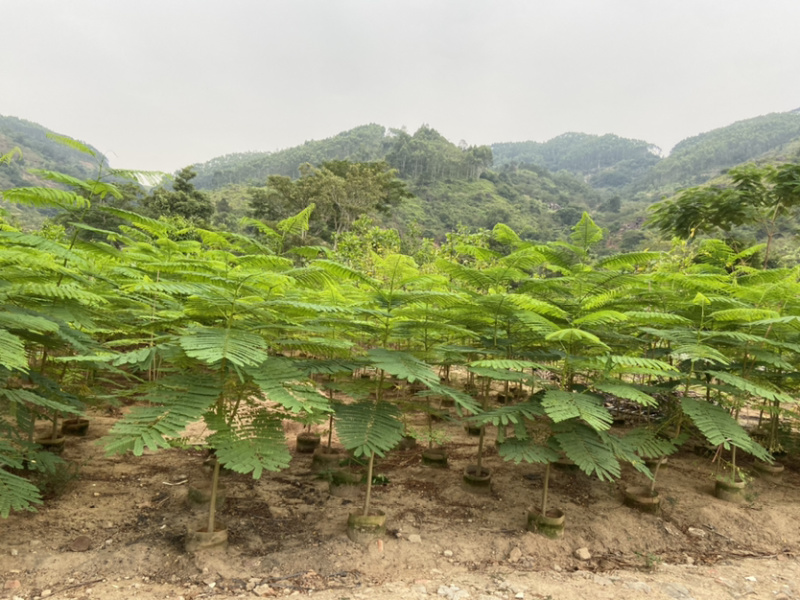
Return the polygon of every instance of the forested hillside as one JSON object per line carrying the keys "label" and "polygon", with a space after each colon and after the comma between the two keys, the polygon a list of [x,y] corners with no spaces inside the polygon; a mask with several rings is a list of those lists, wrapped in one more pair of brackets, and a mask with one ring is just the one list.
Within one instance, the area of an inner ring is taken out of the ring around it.
{"label": "forested hillside", "polygon": [[48,138],[47,134],[53,132],[40,125],[14,117],[0,115],[0,155],[5,153],[16,147],[22,151],[21,156],[0,171],[0,189],[37,184],[40,180],[26,170],[32,168],[58,170],[77,177],[87,177],[93,173],[94,165],[87,161],[85,155],[67,146],[62,145]]}
{"label": "forested hillside", "polygon": [[[154,190],[124,188],[125,198],[115,200],[116,205],[153,217],[166,216],[211,224],[231,231],[242,232],[241,218],[256,216],[274,223],[316,203],[308,233],[329,244],[361,214],[370,217],[377,225],[396,228],[400,234],[441,240],[460,227],[489,228],[501,222],[513,224],[523,239],[544,241],[562,239],[586,210],[607,230],[606,251],[654,246],[658,242],[654,232],[644,229],[650,205],[683,189],[713,180],[743,162],[793,162],[800,158],[800,111],[751,118],[683,140],[667,157],[647,141],[622,138],[612,134],[567,133],[545,142],[498,143],[490,147],[455,144],[426,124],[412,133],[375,124],[363,125],[325,139],[274,152],[251,152],[225,155],[181,171],[179,191],[170,182]],[[0,168],[0,188],[23,187],[40,183],[27,167],[58,170],[80,177],[88,176],[83,155],[48,138],[46,128],[11,117],[0,117],[0,155],[18,146],[23,155]],[[35,228],[42,224],[44,215],[32,211],[22,214],[15,208],[16,217],[24,227]],[[756,229],[743,233],[751,242],[761,237]],[[381,199],[386,186],[395,188],[391,200]],[[792,219],[783,224],[787,236],[793,228]]]}
{"label": "forested hillside", "polygon": [[798,155],[797,143],[800,138],[800,109],[785,113],[775,113],[737,122],[726,127],[720,128],[685,139],[675,146],[670,155],[653,166],[652,170],[637,182],[637,187],[657,190],[663,195],[680,188],[703,183],[736,165],[760,159],[766,155],[774,157],[782,156],[784,160],[796,159]]}
{"label": "forested hillside", "polygon": [[323,140],[307,141],[299,146],[275,152],[251,152],[231,154],[215,158],[196,167],[197,174],[196,185],[204,189],[214,189],[233,184],[262,184],[269,175],[281,175],[295,178],[299,176],[299,167],[306,163],[316,165],[329,160],[373,161],[383,159],[387,151],[387,140],[384,127],[376,124],[360,126]]}
{"label": "forested hillside", "polygon": [[600,136],[573,132],[563,134],[544,143],[530,141],[492,144],[495,166],[510,164],[535,164],[553,171],[566,170],[578,175],[586,176],[588,181],[596,188],[620,188],[630,184],[642,177],[660,160],[660,149],[646,141],[626,139],[612,134]]}

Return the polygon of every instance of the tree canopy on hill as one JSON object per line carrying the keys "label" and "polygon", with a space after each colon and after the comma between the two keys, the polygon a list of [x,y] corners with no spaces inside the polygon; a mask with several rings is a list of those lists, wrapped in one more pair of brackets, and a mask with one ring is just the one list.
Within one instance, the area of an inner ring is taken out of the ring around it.
{"label": "tree canopy on hill", "polygon": [[358,127],[324,140],[307,142],[300,146],[273,153],[254,153],[227,155],[196,166],[197,173],[196,186],[202,189],[214,189],[233,184],[263,185],[270,175],[279,175],[295,179],[301,176],[300,167],[305,164],[316,166],[328,161],[372,162],[385,161],[398,171],[400,177],[409,181],[431,182],[442,179],[477,179],[481,173],[492,165],[492,152],[488,146],[457,146],[427,125],[423,125],[412,135],[401,129],[387,130],[379,125],[371,124]]}
{"label": "tree canopy on hill", "polygon": [[685,139],[675,146],[668,157],[658,163],[647,176],[642,179],[638,187],[655,187],[663,193],[684,187],[701,184],[734,166],[755,160],[766,153],[776,150],[800,137],[800,113],[795,112],[775,113],[745,120]]}
{"label": "tree canopy on hill", "polygon": [[275,152],[254,152],[225,155],[196,166],[197,176],[194,184],[201,189],[217,189],[226,185],[236,184],[263,185],[271,174],[293,178],[301,177],[300,168],[304,163],[317,166],[326,161],[341,160],[364,162],[384,160],[387,149],[386,130],[382,125],[370,124],[354,128],[326,139],[306,142],[299,146]]}
{"label": "tree canopy on hill", "polygon": [[317,167],[307,164],[300,167],[301,177],[295,180],[281,175],[270,175],[267,188],[253,188],[250,193],[250,209],[254,218],[269,221],[280,221],[312,205],[316,208],[309,222],[309,231],[313,234],[332,241],[361,216],[372,216],[389,211],[411,196],[404,183],[396,178],[396,171],[384,162],[357,163],[348,161],[327,161]]}
{"label": "tree canopy on hill", "polygon": [[591,176],[590,181],[596,187],[622,187],[631,183],[648,171],[660,160],[658,148],[646,141],[627,139],[611,134],[601,136],[573,132],[563,134],[544,143],[532,141],[509,143],[499,143],[491,145],[496,166],[518,163],[525,163],[537,165],[552,171],[566,170],[576,174]]}

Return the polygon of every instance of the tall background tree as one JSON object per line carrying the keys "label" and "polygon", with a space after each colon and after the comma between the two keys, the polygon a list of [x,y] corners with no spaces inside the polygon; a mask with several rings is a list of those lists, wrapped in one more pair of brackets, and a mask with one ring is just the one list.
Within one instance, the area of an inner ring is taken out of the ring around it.
{"label": "tall background tree", "polygon": [[209,222],[214,212],[214,206],[207,194],[195,188],[191,180],[196,177],[196,173],[190,165],[177,172],[171,191],[162,186],[155,189],[146,197],[142,201],[142,211],[145,215],[155,218],[162,216],[179,216],[197,224],[204,224]]}

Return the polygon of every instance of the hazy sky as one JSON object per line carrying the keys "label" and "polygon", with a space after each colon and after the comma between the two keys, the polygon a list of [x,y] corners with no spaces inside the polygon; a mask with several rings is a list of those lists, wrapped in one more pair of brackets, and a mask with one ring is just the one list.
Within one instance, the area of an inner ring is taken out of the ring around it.
{"label": "hazy sky", "polygon": [[0,114],[27,119],[97,146],[116,167],[171,171],[230,152],[282,149],[371,122],[414,130],[425,122],[456,143],[462,139],[471,144],[548,139],[570,130],[645,139],[666,151],[683,138],[746,118],[800,108],[800,43],[797,38],[800,4],[797,0],[249,0],[0,0]]}

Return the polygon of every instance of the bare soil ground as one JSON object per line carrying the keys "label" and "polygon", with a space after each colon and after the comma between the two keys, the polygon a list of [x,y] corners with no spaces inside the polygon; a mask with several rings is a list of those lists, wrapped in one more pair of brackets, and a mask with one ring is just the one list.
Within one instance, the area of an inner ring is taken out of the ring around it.
{"label": "bare soil ground", "polygon": [[[450,466],[446,471],[421,466],[421,448],[393,452],[377,463],[377,471],[387,476],[390,483],[374,488],[374,505],[387,513],[388,539],[367,547],[356,546],[345,535],[346,516],[361,504],[329,495],[327,482],[310,472],[311,455],[296,454],[288,471],[267,474],[260,480],[235,474],[225,476],[228,496],[219,514],[230,530],[229,550],[187,555],[183,548],[187,527],[202,520],[204,514],[186,506],[187,486],[209,479],[204,451],[177,449],[142,456],[105,457],[98,441],[115,419],[97,415],[86,438],[69,438],[63,457],[79,465],[79,477],[35,513],[14,514],[0,523],[0,597],[29,599],[226,598],[311,595],[322,600],[355,599],[445,598],[449,600],[523,598],[741,598],[800,599],[800,463],[787,459],[787,469],[779,484],[755,478],[749,483],[746,502],[736,506],[713,497],[713,467],[709,458],[687,453],[676,455],[657,476],[664,509],[660,516],[644,515],[622,505],[620,488],[645,482],[635,471],[625,471],[621,481],[609,485],[576,473],[555,471],[551,483],[551,503],[567,513],[565,538],[555,541],[525,530],[527,508],[539,501],[544,467],[504,464],[490,445],[486,463],[493,471],[493,493],[488,496],[475,496],[461,489],[462,470],[473,461],[477,444],[455,424],[448,425]],[[587,548],[592,558],[583,561],[573,555],[578,548]]]}

